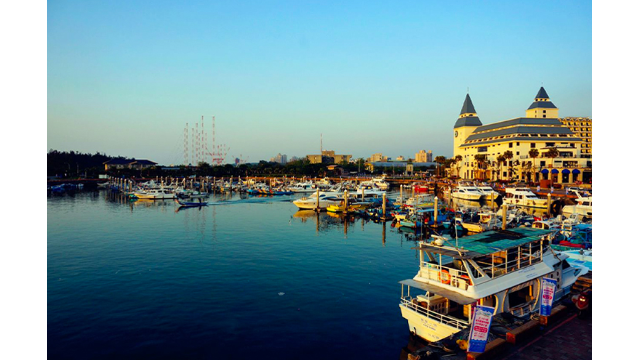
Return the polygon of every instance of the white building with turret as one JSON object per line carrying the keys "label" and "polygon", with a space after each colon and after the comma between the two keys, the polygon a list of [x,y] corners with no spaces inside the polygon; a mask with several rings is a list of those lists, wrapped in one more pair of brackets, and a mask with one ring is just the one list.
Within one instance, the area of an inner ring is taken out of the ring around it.
{"label": "white building with turret", "polygon": [[[582,155],[581,146],[583,139],[570,130],[558,117],[559,110],[551,101],[544,88],[541,87],[533,102],[526,111],[526,116],[483,125],[468,94],[465,99],[462,109],[453,129],[454,159],[460,159],[450,165],[449,174],[465,179],[507,180],[512,179],[527,181],[552,180],[553,183],[574,183],[578,181],[585,182],[591,178],[591,158]],[[550,149],[557,149],[557,157],[551,158],[546,156]],[[506,157],[502,162],[497,160]],[[536,150],[539,154],[534,157]]]}

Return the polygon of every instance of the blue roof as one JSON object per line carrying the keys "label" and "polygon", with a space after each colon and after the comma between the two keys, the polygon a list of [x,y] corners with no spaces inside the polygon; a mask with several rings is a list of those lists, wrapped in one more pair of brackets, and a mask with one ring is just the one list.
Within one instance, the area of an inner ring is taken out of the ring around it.
{"label": "blue roof", "polygon": [[469,117],[460,117],[456,122],[454,126],[454,128],[456,128],[466,126],[482,126],[482,124],[480,120],[477,116],[471,116]]}
{"label": "blue roof", "polygon": [[557,107],[550,101],[534,101],[529,107],[528,109],[539,108],[548,108],[557,109]]}
{"label": "blue roof", "polygon": [[470,98],[469,94],[467,94],[461,110],[460,114],[473,113],[474,113],[475,115],[476,111]]}
{"label": "blue roof", "polygon": [[549,98],[549,97],[544,88],[545,87],[541,87],[539,91],[536,96],[536,98],[550,99]]}

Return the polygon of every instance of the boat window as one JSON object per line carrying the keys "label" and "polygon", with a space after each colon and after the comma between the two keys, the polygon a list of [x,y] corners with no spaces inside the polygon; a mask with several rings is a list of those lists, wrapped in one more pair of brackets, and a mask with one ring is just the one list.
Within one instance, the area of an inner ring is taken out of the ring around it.
{"label": "boat window", "polygon": [[532,287],[531,285],[517,291],[512,292],[508,294],[509,306],[511,308],[520,306],[526,304],[534,299],[533,294]]}

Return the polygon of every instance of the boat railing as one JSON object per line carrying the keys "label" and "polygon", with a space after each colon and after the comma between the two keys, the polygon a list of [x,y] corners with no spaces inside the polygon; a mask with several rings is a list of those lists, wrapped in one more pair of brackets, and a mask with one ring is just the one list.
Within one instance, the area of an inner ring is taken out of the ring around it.
{"label": "boat railing", "polygon": [[406,296],[401,298],[401,304],[406,307],[422,315],[432,319],[440,323],[459,329],[463,329],[469,326],[469,323],[463,320],[459,319],[443,314],[430,310],[425,307],[420,305],[415,298],[411,298],[410,296]]}
{"label": "boat railing", "polygon": [[465,290],[471,285],[471,281],[469,275],[466,271],[440,265],[425,261],[423,261],[420,268],[421,277],[436,281],[442,283],[442,285],[454,287]]}
{"label": "boat railing", "polygon": [[521,269],[528,266],[541,262],[542,258],[541,254],[543,254],[547,247],[539,248],[541,247],[520,247],[517,254],[510,255],[509,257],[501,256],[498,254],[492,254],[490,262],[477,259],[475,261],[483,272],[492,278],[496,278]]}

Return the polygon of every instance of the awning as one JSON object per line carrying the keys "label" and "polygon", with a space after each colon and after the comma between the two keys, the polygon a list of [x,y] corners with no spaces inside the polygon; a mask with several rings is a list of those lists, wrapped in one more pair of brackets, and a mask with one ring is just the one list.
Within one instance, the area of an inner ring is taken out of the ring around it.
{"label": "awning", "polygon": [[574,174],[579,174],[580,172],[581,171],[577,169],[573,169],[572,172]]}
{"label": "awning", "polygon": [[455,302],[459,304],[464,305],[470,304],[476,302],[476,299],[469,297],[467,297],[451,290],[449,290],[439,286],[430,285],[422,282],[418,282],[412,279],[408,279],[398,282],[404,285],[407,285],[411,287],[420,289],[438,295],[442,296]]}
{"label": "awning", "polygon": [[562,174],[570,174],[570,170],[566,169],[563,169],[562,172]]}
{"label": "awning", "polygon": [[546,174],[550,171],[548,169],[544,169],[542,170],[541,171],[542,174]]}
{"label": "awning", "polygon": [[557,174],[560,172],[556,169],[552,169],[551,172],[553,174]]}

